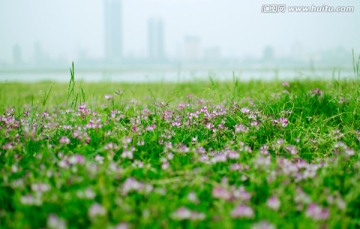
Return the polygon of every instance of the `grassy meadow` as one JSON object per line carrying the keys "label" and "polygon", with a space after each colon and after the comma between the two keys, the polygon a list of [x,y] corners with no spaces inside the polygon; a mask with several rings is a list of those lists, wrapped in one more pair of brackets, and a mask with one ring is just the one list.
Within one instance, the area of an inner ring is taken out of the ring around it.
{"label": "grassy meadow", "polygon": [[137,84],[109,83],[86,83],[76,82],[73,77],[69,84],[45,82],[33,83],[0,83],[0,228],[234,228],[360,228],[360,80],[325,81],[260,82],[221,82],[213,81],[171,84],[167,83]]}

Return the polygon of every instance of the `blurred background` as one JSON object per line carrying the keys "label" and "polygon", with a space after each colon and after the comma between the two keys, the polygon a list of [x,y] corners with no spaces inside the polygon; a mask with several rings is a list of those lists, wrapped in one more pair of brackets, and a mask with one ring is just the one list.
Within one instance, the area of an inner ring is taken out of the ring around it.
{"label": "blurred background", "polygon": [[[352,76],[352,50],[358,53],[360,49],[360,1],[356,0],[333,1],[281,0],[274,1],[266,0],[249,1],[241,0],[66,0],[59,1],[43,0],[0,0],[0,81],[35,81],[48,80],[65,82],[69,80],[69,69],[71,62],[75,62],[76,78],[86,81],[121,81],[132,82],[205,80],[211,77],[221,80],[231,80],[235,77],[241,80],[259,79],[264,80],[281,79],[324,78]],[[284,4],[291,6],[327,5],[332,6],[354,6],[354,12],[262,13],[263,4]]]}

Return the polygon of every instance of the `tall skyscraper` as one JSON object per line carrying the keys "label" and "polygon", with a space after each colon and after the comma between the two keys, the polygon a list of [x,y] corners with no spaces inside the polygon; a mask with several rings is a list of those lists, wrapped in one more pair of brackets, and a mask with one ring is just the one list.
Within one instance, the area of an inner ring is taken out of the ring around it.
{"label": "tall skyscraper", "polygon": [[22,54],[21,47],[17,44],[13,46],[13,63],[16,64],[22,64]]}
{"label": "tall skyscraper", "polygon": [[120,60],[122,56],[122,10],[121,12],[122,0],[105,0],[105,56],[107,61],[112,62],[116,62]]}
{"label": "tall skyscraper", "polygon": [[184,50],[183,59],[187,61],[193,61],[200,60],[202,52],[201,47],[201,41],[199,37],[195,36],[187,36],[185,37]]}
{"label": "tall skyscraper", "polygon": [[150,18],[148,21],[148,51],[149,57],[151,60],[155,60],[160,61],[158,60],[163,60],[165,56],[164,51],[164,40],[163,23],[161,19],[157,18]]}

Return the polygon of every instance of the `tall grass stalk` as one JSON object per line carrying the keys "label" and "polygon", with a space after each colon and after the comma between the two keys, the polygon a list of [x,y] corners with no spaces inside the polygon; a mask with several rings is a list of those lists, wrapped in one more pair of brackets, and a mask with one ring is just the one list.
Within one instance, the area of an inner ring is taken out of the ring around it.
{"label": "tall grass stalk", "polygon": [[[75,71],[74,62],[72,62],[72,65],[70,69],[70,81],[68,87],[67,97],[66,106],[70,105],[69,104],[69,101],[70,97],[74,97],[75,81]],[[73,101],[72,102],[73,104]]]}
{"label": "tall grass stalk", "polygon": [[50,87],[46,92],[45,90],[44,98],[43,96],[42,103],[42,104],[44,108],[49,98],[49,96],[53,87],[54,83],[52,83]]}
{"label": "tall grass stalk", "polygon": [[79,104],[84,103],[86,100],[85,92],[81,84],[80,85],[80,86],[77,93],[75,94],[76,87],[75,74],[75,69],[74,62],[72,62],[72,65],[70,69],[70,79],[68,87],[67,96],[66,106],[68,107],[70,101],[70,106],[73,107],[73,108],[77,106],[79,100]]}
{"label": "tall grass stalk", "polygon": [[357,58],[356,55],[354,51],[354,48],[352,51],[353,63],[353,67],[354,75],[356,80],[360,80],[360,53]]}

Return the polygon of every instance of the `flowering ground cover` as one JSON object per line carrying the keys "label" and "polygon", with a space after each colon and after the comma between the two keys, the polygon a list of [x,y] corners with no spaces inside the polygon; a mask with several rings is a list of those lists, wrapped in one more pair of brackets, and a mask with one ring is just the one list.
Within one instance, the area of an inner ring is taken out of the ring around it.
{"label": "flowering ground cover", "polygon": [[164,83],[144,84],[76,83],[73,79],[69,85],[53,84],[45,82],[32,84],[10,83],[1,84],[0,101],[0,228],[7,228],[360,228],[360,162],[359,158],[360,140],[360,82],[353,80],[343,81],[247,82],[207,82],[168,84]]}

